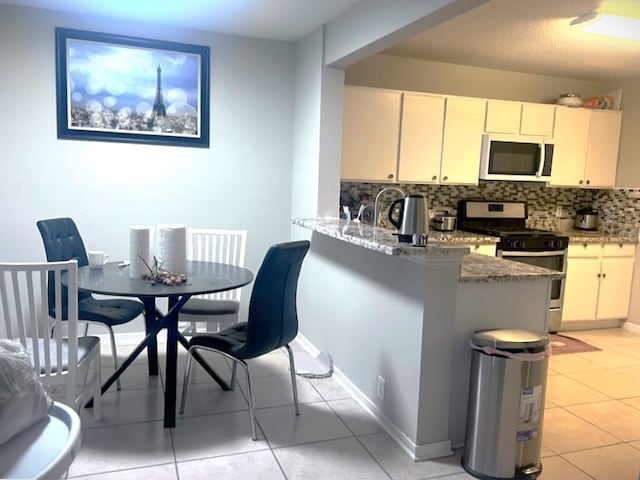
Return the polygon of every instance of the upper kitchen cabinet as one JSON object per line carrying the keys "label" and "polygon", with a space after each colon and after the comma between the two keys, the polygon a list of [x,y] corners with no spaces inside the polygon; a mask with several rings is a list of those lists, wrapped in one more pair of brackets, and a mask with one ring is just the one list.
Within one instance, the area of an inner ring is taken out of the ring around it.
{"label": "upper kitchen cabinet", "polygon": [[621,128],[622,112],[618,111],[598,110],[592,110],[580,108],[557,107],[556,113],[554,158],[550,185],[565,186],[598,187],[613,187],[615,183],[619,141]]}
{"label": "upper kitchen cabinet", "polygon": [[622,111],[592,110],[590,117],[589,136],[585,169],[585,182],[588,186],[597,187],[613,187],[615,183],[622,118]]}
{"label": "upper kitchen cabinet", "polygon": [[398,162],[398,181],[403,182],[430,183],[439,183],[442,152],[442,142],[444,126],[445,104],[445,97],[411,93],[404,93],[402,102],[401,129]]}
{"label": "upper kitchen cabinet", "polygon": [[343,126],[341,178],[351,180],[396,182],[401,103],[401,92],[397,91],[355,86],[345,86],[343,105]]}
{"label": "upper kitchen cabinet", "polygon": [[488,100],[485,127],[485,131],[489,133],[495,133],[519,135],[531,135],[547,137],[552,137],[554,134],[555,105],[525,103],[494,100]]}
{"label": "upper kitchen cabinet", "polygon": [[483,99],[460,97],[446,97],[444,133],[442,146],[441,179],[442,184],[478,184],[481,144],[485,121],[486,107],[487,102]]}

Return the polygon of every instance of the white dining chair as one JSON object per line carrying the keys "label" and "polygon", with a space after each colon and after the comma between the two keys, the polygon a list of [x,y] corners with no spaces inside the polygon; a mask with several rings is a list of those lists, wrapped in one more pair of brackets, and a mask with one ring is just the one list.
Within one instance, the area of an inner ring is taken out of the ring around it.
{"label": "white dining chair", "polygon": [[[76,260],[55,262],[21,263],[0,263],[0,337],[18,341],[24,346],[41,381],[52,398],[59,400],[77,411],[88,401],[93,398],[93,412],[95,420],[101,417],[101,382],[100,339],[94,336],[78,336],[78,266]],[[49,294],[53,297],[53,315],[50,314]],[[65,272],[67,288],[63,288],[62,277]]]}
{"label": "white dining chair", "polygon": [[[199,331],[212,332],[218,332],[223,327],[237,322],[241,296],[241,288],[218,293],[195,296],[188,300],[180,310],[179,319],[181,331],[185,335],[191,335]],[[247,235],[247,230],[230,230],[195,228],[187,228],[187,260],[205,261],[230,264],[235,266],[244,267]]]}

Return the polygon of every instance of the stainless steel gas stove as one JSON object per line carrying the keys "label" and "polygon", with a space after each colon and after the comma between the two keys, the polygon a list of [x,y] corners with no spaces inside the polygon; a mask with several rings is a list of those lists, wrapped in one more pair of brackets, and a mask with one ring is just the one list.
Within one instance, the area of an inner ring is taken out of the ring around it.
{"label": "stainless steel gas stove", "polygon": [[[566,273],[567,253],[569,238],[547,230],[526,228],[527,210],[527,202],[517,202],[486,200],[460,200],[458,204],[457,216],[458,228],[461,230],[499,237],[499,241],[496,247],[496,255],[511,260],[538,266]],[[549,331],[554,332],[560,329],[561,323],[564,283],[564,279],[552,281],[549,317]]]}

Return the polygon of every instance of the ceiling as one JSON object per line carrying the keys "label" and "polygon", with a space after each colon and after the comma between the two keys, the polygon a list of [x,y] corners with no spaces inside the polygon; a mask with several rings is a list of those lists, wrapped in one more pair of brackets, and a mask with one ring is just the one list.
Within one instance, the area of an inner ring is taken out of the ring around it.
{"label": "ceiling", "polygon": [[575,18],[598,8],[612,12],[640,17],[640,0],[492,0],[487,3],[432,28],[384,52],[395,55],[452,63],[528,73],[591,80],[601,80],[640,76],[640,41],[621,39],[569,29],[569,23]]}
{"label": "ceiling", "polygon": [[[484,4],[393,47],[383,53],[438,61],[528,73],[592,80],[601,80],[640,76],[640,41],[618,39],[570,30],[567,25],[574,18],[598,8],[640,17],[640,0],[491,0]],[[135,21],[156,23],[180,27],[286,41],[297,41],[332,19],[340,15],[362,0],[184,0],[178,2],[162,0],[0,0],[0,4],[9,4]]]}
{"label": "ceiling", "polygon": [[0,0],[0,4],[6,4],[128,20],[246,36],[286,41],[297,41],[344,12],[361,0],[182,0],[177,2],[173,0]]}

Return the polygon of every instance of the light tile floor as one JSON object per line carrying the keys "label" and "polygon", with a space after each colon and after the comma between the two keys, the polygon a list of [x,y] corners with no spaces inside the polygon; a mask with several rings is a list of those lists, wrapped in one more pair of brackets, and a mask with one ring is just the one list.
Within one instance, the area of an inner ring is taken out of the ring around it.
{"label": "light tile floor", "polygon": [[[301,417],[294,416],[286,355],[276,352],[251,363],[259,433],[258,442],[251,441],[244,389],[222,393],[199,367],[191,380],[186,413],[178,416],[176,429],[163,429],[162,378],[147,376],[145,355],[141,356],[124,374],[122,391],[111,390],[103,396],[103,417],[99,422],[93,421],[90,410],[80,412],[83,422],[81,451],[70,468],[69,477],[101,480],[214,478],[219,479],[321,479],[412,480],[435,479],[459,480],[472,478],[460,466],[461,451],[450,457],[424,462],[413,462],[333,378],[309,380],[298,376]],[[598,352],[553,356],[550,361],[543,439],[543,480],[638,480],[640,468],[640,335],[622,329],[569,333],[603,349]],[[216,369],[229,372],[223,360],[211,358]],[[178,369],[179,377],[184,371],[185,353],[181,350]],[[109,351],[103,348],[103,367],[110,364]],[[120,348],[123,357],[131,347]]]}

